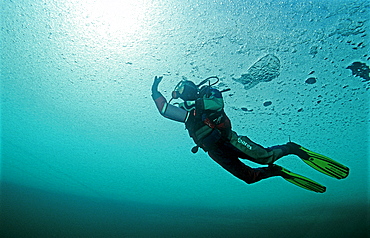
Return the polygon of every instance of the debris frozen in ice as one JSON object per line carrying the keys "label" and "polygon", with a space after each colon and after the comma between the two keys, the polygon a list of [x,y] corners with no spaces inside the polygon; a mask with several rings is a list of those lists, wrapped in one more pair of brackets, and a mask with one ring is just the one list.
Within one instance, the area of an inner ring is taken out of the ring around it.
{"label": "debris frozen in ice", "polygon": [[308,84],[315,84],[317,81],[315,77],[311,77],[305,80],[307,81],[304,81]]}
{"label": "debris frozen in ice", "polygon": [[357,62],[353,62],[351,65],[346,68],[346,69],[350,69],[352,72],[352,74],[358,77],[360,77],[364,79],[363,82],[368,81],[370,81],[370,70],[369,65],[368,67],[365,63]]}
{"label": "debris frozen in ice", "polygon": [[249,68],[245,74],[242,74],[240,78],[232,78],[237,82],[243,84],[245,89],[250,89],[258,84],[258,83],[263,82],[267,82],[271,81],[277,77],[279,76],[280,65],[280,61],[275,55],[269,54],[260,59],[256,62]]}

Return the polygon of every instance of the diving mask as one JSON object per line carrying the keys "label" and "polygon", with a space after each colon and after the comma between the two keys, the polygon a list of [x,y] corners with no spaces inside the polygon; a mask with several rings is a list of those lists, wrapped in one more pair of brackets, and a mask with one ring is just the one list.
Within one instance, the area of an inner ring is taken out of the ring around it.
{"label": "diving mask", "polygon": [[184,83],[183,85],[184,80],[183,80],[179,82],[175,87],[172,93],[172,97],[173,99],[177,99],[181,97],[179,96],[183,93],[184,89]]}
{"label": "diving mask", "polygon": [[196,99],[198,95],[198,88],[192,81],[186,80],[181,80],[176,86],[173,92],[172,93],[172,98],[175,99],[181,98],[182,99],[185,101],[193,100],[197,100]]}

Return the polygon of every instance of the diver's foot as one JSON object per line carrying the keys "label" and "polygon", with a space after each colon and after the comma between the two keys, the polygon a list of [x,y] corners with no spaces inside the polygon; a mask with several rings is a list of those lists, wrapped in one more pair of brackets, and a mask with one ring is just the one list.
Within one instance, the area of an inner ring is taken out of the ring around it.
{"label": "diver's foot", "polygon": [[285,145],[289,148],[289,154],[293,154],[298,156],[303,160],[305,160],[309,159],[309,155],[303,150],[302,149],[303,147],[293,142],[289,142]]}
{"label": "diver's foot", "polygon": [[268,168],[270,172],[273,176],[282,176],[285,174],[281,171],[284,169],[280,166],[275,164],[270,164],[269,163]]}

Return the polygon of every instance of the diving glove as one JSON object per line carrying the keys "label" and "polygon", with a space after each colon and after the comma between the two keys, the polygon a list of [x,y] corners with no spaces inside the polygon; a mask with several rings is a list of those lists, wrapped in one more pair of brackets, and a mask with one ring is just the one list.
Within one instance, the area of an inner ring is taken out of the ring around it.
{"label": "diving glove", "polygon": [[156,76],[155,75],[154,81],[152,85],[152,95],[153,99],[155,99],[161,96],[161,94],[158,90],[158,86],[161,81],[163,78],[163,76],[158,77]]}

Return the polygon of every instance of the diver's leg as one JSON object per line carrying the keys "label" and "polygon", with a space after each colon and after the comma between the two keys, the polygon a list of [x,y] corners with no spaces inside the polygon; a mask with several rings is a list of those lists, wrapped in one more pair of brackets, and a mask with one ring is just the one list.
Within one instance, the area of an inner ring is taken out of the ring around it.
{"label": "diver's leg", "polygon": [[260,164],[271,164],[280,158],[286,155],[290,154],[289,148],[285,145],[280,145],[268,148],[265,148],[258,144],[252,141],[246,136],[238,136],[237,139],[233,139],[230,143],[237,149],[243,153],[238,153],[238,157],[245,159],[247,159]]}
{"label": "diver's leg", "polygon": [[209,151],[208,153],[212,159],[225,169],[236,177],[244,181],[249,184],[257,182],[261,180],[274,176],[278,176],[272,168],[273,167],[256,168],[252,168],[246,165],[240,161],[237,157],[232,155],[228,153],[224,153],[222,150],[218,149],[217,150]]}

